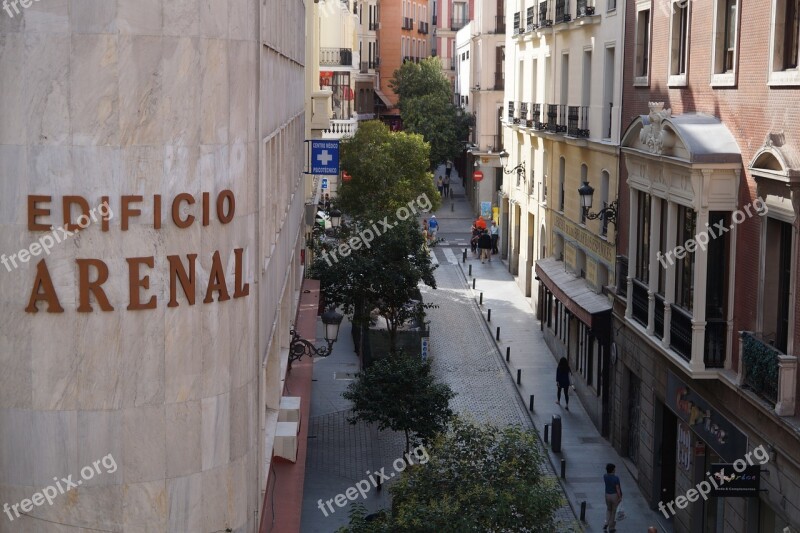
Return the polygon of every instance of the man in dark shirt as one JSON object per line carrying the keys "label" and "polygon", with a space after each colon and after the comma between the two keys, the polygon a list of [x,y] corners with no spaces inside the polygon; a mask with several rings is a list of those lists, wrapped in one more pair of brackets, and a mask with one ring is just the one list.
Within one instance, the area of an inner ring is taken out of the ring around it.
{"label": "man in dark shirt", "polygon": [[612,533],[616,532],[616,516],[617,508],[621,502],[622,496],[620,481],[619,477],[615,473],[615,465],[609,462],[606,467],[606,473],[604,476],[606,507],[607,505],[606,523],[603,529]]}

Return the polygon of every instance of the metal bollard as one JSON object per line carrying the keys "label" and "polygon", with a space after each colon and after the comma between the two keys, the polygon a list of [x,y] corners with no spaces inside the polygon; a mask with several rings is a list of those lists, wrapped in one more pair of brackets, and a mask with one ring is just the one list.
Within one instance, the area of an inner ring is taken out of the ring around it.
{"label": "metal bollard", "polygon": [[545,424],[544,427],[544,442],[547,443],[549,442],[549,430],[550,426],[549,424]]}
{"label": "metal bollard", "polygon": [[472,264],[469,265],[468,274],[470,276],[472,276]]}
{"label": "metal bollard", "polygon": [[480,293],[479,304],[482,305],[483,305],[483,292]]}
{"label": "metal bollard", "polygon": [[560,415],[552,415],[551,426],[552,424],[552,435],[551,448],[554,453],[558,453],[561,452],[561,444],[562,428],[561,419]]}
{"label": "metal bollard", "polygon": [[534,410],[534,396],[532,393],[529,398],[529,410],[532,411]]}
{"label": "metal bollard", "polygon": [[454,212],[454,202],[451,202],[451,212]]}
{"label": "metal bollard", "polygon": [[487,317],[487,321],[490,322],[491,322],[491,309],[488,309]]}
{"label": "metal bollard", "polygon": [[[506,362],[509,362],[510,360],[510,345],[506,350]],[[499,329],[498,327],[498,331],[499,333]]]}
{"label": "metal bollard", "polygon": [[580,519],[583,523],[587,520],[585,518],[586,514],[586,501],[582,501],[580,507]]}
{"label": "metal bollard", "polygon": [[500,327],[498,326],[496,330],[496,340],[499,341],[500,339]]}
{"label": "metal bollard", "polygon": [[462,259],[462,263],[465,263],[466,261],[467,253],[466,248],[463,252]]}
{"label": "metal bollard", "polygon": [[565,479],[566,467],[566,460],[562,458],[561,461],[561,478],[564,479]]}
{"label": "metal bollard", "polygon": [[472,287],[473,291],[476,287],[476,278],[473,278],[473,282]]}
{"label": "metal bollard", "polygon": [[521,369],[517,369],[517,384],[520,385],[521,383]]}

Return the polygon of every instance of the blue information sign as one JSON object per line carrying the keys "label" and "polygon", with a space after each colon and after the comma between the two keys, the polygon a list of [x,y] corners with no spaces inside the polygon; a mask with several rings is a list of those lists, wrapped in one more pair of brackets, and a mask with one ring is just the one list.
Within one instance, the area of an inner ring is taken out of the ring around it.
{"label": "blue information sign", "polygon": [[311,140],[311,173],[321,175],[339,175],[339,140]]}
{"label": "blue information sign", "polygon": [[321,183],[321,189],[326,190],[324,189],[328,189],[328,178],[322,178]]}

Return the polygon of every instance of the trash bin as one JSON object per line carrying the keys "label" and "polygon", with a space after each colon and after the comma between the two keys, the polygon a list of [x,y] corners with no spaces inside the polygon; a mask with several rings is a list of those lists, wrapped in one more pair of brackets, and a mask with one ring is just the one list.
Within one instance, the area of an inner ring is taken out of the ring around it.
{"label": "trash bin", "polygon": [[561,442],[562,430],[561,419],[560,415],[553,415],[551,423],[551,448],[554,453],[558,453],[561,452]]}

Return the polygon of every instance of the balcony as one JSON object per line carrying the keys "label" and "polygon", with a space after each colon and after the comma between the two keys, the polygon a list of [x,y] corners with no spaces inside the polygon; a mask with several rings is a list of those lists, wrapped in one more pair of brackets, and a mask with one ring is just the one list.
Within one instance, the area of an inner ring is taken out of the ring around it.
{"label": "balcony", "polygon": [[346,48],[330,48],[322,47],[320,50],[320,65],[325,66],[352,66],[352,49]]}
{"label": "balcony", "polygon": [[556,0],[556,11],[555,24],[568,22],[571,20],[571,16],[569,12],[569,4],[568,0]]}
{"label": "balcony", "polygon": [[544,1],[539,3],[539,13],[538,24],[537,24],[539,28],[550,27],[553,23],[552,19],[548,18],[548,7],[549,0]]}
{"label": "balcony", "polygon": [[524,126],[528,127],[528,113],[529,107],[528,109],[529,104],[526,102],[519,102],[519,120],[518,122]]}
{"label": "balcony", "polygon": [[360,73],[364,74],[369,72],[370,70],[374,70],[378,68],[380,60],[376,59],[371,61],[364,61],[360,62]]}
{"label": "balcony", "polygon": [[567,131],[567,126],[566,105],[562,104],[547,104],[547,124],[545,129],[549,133],[563,133]]}
{"label": "balcony", "polygon": [[504,74],[499,68],[495,73],[493,90],[497,90],[499,91],[504,90],[505,85],[504,78]]}
{"label": "balcony", "polygon": [[507,122],[507,123],[512,124],[514,123],[515,107],[515,103],[512,101],[508,101]]}
{"label": "balcony", "polygon": [[438,20],[437,15],[433,15],[432,18],[432,22],[431,22],[433,26],[437,26],[438,24]]}
{"label": "balcony", "polygon": [[532,110],[531,114],[532,120],[532,126],[534,130],[540,131],[544,129],[544,125],[541,119],[542,104],[536,103],[532,105]]}
{"label": "balcony", "polygon": [[330,127],[322,131],[322,139],[340,139],[352,136],[356,133],[358,126],[358,120],[355,118],[348,120],[330,120]]}
{"label": "balcony", "polygon": [[656,293],[654,296],[655,301],[654,320],[654,333],[659,339],[663,339],[664,333],[664,297],[661,295]]}
{"label": "balcony", "polygon": [[458,31],[469,23],[469,20],[465,18],[459,18],[461,17],[455,18],[455,17],[450,19],[450,29],[453,31]]}
{"label": "balcony", "polygon": [[417,28],[418,26],[418,33],[423,34],[428,34],[429,30],[429,24],[426,22],[422,21],[418,21]]}
{"label": "balcony", "polygon": [[785,354],[767,342],[757,333],[742,331],[740,335],[740,359],[738,380],[740,386],[751,391],[769,404],[778,416],[791,416],[795,414],[797,358]]}
{"label": "balcony", "polygon": [[691,362],[692,348],[692,315],[680,307],[670,303],[671,314],[670,329],[670,347],[682,358],[688,362]]}
{"label": "balcony", "polygon": [[515,12],[513,18],[513,30],[512,35],[515,36],[522,34],[521,21],[521,12]]}
{"label": "balcony", "polygon": [[594,15],[595,11],[595,7],[587,5],[588,0],[577,0],[576,7],[576,19],[581,17],[590,16]]}
{"label": "balcony", "polygon": [[534,7],[529,7],[526,11],[526,32],[529,33],[533,32],[536,28],[535,17]]}
{"label": "balcony", "polygon": [[379,24],[376,20],[375,22],[369,22],[369,30],[372,31],[377,31],[379,28]]}
{"label": "balcony", "polygon": [[505,15],[496,15],[495,18],[495,29],[494,34],[505,34],[506,30]]}
{"label": "balcony", "polygon": [[402,25],[402,29],[407,30],[413,30],[413,28],[414,22],[412,18],[408,17],[403,17]]}
{"label": "balcony", "polygon": [[567,135],[572,137],[585,138],[589,138],[588,119],[588,106],[568,106],[568,114]]}

